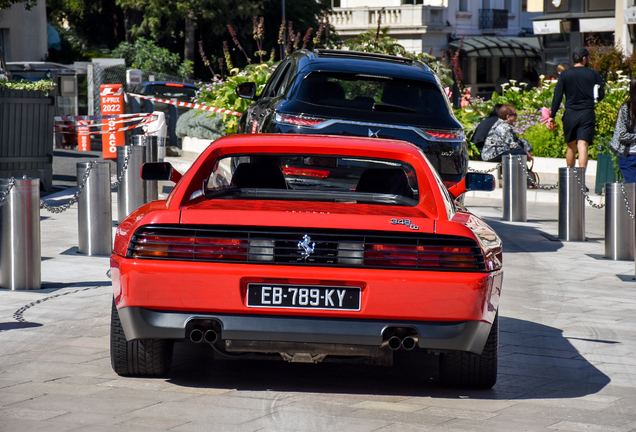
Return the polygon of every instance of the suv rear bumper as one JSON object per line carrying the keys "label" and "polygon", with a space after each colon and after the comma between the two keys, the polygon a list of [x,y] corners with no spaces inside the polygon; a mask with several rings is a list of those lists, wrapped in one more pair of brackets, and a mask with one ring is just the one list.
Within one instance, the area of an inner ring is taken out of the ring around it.
{"label": "suv rear bumper", "polygon": [[393,328],[408,328],[417,332],[418,347],[435,351],[456,350],[481,354],[491,327],[490,323],[478,321],[437,322],[348,319],[260,315],[238,315],[151,310],[139,307],[125,307],[118,310],[119,315],[127,340],[144,339],[185,339],[187,323],[200,320],[209,320],[219,322],[221,330],[220,338],[225,340],[316,343],[326,344],[380,346],[385,342],[385,330]]}

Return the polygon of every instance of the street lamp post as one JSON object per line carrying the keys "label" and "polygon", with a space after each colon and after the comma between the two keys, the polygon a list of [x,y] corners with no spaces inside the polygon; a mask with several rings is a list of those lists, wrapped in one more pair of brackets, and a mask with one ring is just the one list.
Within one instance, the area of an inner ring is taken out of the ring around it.
{"label": "street lamp post", "polygon": [[286,55],[285,49],[287,42],[287,32],[286,27],[287,29],[286,21],[285,4],[285,0],[282,0],[282,22],[285,26],[283,30],[283,44],[281,52],[281,58],[284,59]]}

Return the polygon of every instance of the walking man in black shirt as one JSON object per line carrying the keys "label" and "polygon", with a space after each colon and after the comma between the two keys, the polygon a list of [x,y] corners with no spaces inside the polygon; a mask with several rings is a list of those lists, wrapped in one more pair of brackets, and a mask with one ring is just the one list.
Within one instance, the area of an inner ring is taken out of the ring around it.
{"label": "walking man in black shirt", "polygon": [[596,71],[587,67],[589,63],[589,51],[585,48],[579,48],[572,54],[574,67],[564,70],[559,76],[555,89],[548,126],[552,129],[554,125],[554,120],[564,95],[566,99],[563,119],[564,137],[567,144],[566,161],[568,167],[575,167],[576,155],[578,150],[579,167],[586,168],[588,160],[588,147],[593,141],[596,121],[594,109],[594,104],[604,98],[604,85],[601,75]]}

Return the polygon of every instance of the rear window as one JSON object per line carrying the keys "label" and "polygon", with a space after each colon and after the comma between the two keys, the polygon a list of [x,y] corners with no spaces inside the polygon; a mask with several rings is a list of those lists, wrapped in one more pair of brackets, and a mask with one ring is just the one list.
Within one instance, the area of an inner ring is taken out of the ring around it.
{"label": "rear window", "polygon": [[359,110],[416,113],[422,115],[439,115],[439,113],[448,111],[446,101],[439,87],[433,82],[405,80],[385,76],[361,74],[314,72],[304,78],[298,91],[297,100],[317,105],[339,108],[355,109]]}
{"label": "rear window", "polygon": [[216,162],[207,181],[205,193],[208,199],[263,199],[305,201],[317,201],[416,206],[419,199],[419,192],[414,169],[404,162],[379,159],[316,155],[272,155],[252,154],[246,155],[225,157]]}
{"label": "rear window", "polygon": [[196,96],[196,89],[188,87],[173,86],[163,85],[151,85],[146,87],[146,93],[152,95],[161,96],[164,98],[174,98],[187,99],[189,100]]}

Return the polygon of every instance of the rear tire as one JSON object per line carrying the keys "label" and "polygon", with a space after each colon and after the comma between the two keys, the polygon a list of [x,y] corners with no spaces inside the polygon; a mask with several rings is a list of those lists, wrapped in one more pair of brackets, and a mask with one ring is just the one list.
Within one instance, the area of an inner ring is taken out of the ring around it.
{"label": "rear tire", "polygon": [[113,299],[111,315],[111,332],[110,339],[111,361],[112,368],[118,375],[136,377],[152,377],[163,376],[168,373],[171,364],[174,342],[170,340],[152,339],[141,339],[128,342],[125,337],[117,309]]}
{"label": "rear tire", "polygon": [[498,312],[494,320],[481,356],[467,352],[457,351],[440,355],[440,380],[443,384],[454,387],[459,387],[477,389],[488,389],[494,386],[497,379],[498,357],[498,328]]}

